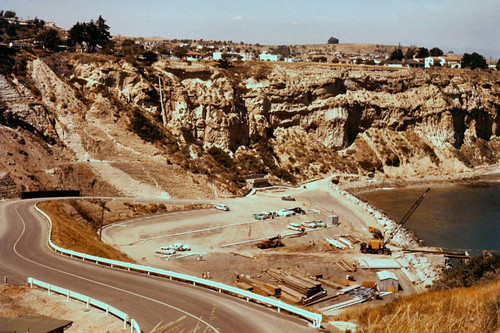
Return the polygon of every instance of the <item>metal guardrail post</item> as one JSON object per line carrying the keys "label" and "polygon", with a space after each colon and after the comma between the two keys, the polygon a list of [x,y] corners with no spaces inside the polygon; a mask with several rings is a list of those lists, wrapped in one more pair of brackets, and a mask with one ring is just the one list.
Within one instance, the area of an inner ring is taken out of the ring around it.
{"label": "metal guardrail post", "polygon": [[132,333],[135,331],[141,333],[140,327],[138,323],[134,319],[130,319],[128,315],[110,305],[81,294],[73,292],[73,297],[71,297],[71,291],[63,288],[40,281],[34,279],[30,277],[28,277],[27,281],[31,288],[33,285],[38,286],[42,288],[46,288],[49,292],[51,291],[56,294],[66,295],[68,302],[70,298],[73,298],[85,302],[88,309],[92,304],[96,307],[106,311],[106,315],[110,315],[108,314],[111,313],[120,318],[123,319],[124,325],[124,329],[128,328],[127,327],[127,322],[130,322],[131,328]]}

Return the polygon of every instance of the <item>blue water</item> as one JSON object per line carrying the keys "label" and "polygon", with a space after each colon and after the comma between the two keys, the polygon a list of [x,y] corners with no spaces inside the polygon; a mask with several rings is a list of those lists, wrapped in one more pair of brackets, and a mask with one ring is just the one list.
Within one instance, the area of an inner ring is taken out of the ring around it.
{"label": "blue water", "polygon": [[484,249],[491,250],[500,250],[500,183],[498,179],[492,178],[466,185],[428,186],[386,190],[378,190],[357,194],[362,198],[368,201],[375,207],[384,211],[394,220],[399,222],[412,205],[429,186],[431,190],[405,225],[406,229],[413,230],[418,237],[424,241],[424,245],[441,247],[450,250],[466,250],[472,253],[477,254]]}

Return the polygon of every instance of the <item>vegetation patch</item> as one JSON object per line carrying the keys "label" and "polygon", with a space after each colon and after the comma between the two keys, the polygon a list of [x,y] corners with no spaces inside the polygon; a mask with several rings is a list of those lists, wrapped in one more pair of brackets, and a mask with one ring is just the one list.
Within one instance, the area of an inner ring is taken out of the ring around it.
{"label": "vegetation patch", "polygon": [[77,215],[76,211],[68,204],[60,202],[42,202],[37,206],[49,215],[52,220],[53,225],[52,240],[55,244],[63,248],[100,257],[128,262],[135,262],[123,253],[115,249],[111,246],[100,241],[94,229],[88,224],[83,223],[75,218]]}
{"label": "vegetation patch", "polygon": [[430,333],[445,332],[498,332],[500,328],[500,313],[499,309],[500,299],[500,280],[489,284],[468,288],[459,288],[447,291],[436,291],[408,297],[401,298],[391,303],[373,307],[365,307],[347,311],[335,318],[335,320],[353,321],[360,325],[360,332],[398,332],[402,333],[409,332],[426,332]]}

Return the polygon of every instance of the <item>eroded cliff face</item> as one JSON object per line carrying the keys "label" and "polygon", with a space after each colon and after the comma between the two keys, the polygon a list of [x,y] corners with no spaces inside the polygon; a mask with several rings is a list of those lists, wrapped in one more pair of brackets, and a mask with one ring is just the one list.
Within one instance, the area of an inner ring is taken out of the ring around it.
{"label": "eroded cliff face", "polygon": [[[244,63],[225,70],[208,64],[160,61],[151,66],[137,65],[113,58],[74,55],[30,61],[27,75],[35,95],[15,76],[1,76],[2,125],[12,128],[21,128],[43,139],[44,144],[70,151],[66,159],[85,164],[117,192],[134,195],[119,185],[124,173],[143,185],[141,193],[151,192],[158,196],[174,193],[187,176],[199,195],[209,195],[206,189],[211,181],[232,192],[244,184],[240,176],[253,172],[265,172],[287,181],[303,180],[331,173],[374,174],[389,178],[461,172],[478,166],[496,164],[500,155],[500,76],[498,72],[474,72],[462,70],[436,70],[392,69],[295,64]],[[179,175],[179,183],[170,183],[162,171]],[[120,179],[113,183],[109,177]]]}

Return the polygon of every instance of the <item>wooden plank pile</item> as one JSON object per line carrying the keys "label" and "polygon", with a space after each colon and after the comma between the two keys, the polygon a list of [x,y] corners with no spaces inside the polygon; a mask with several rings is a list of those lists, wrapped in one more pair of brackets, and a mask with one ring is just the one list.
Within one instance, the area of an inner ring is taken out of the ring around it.
{"label": "wooden plank pile", "polygon": [[263,272],[278,283],[281,288],[281,300],[297,303],[306,303],[312,300],[320,297],[326,295],[326,291],[322,287],[321,282],[310,278],[298,273],[288,273],[273,269]]}
{"label": "wooden plank pile", "polygon": [[340,259],[337,263],[336,261],[336,265],[344,271],[347,272],[352,272],[356,271],[356,267],[350,263],[350,262],[345,259]]}
{"label": "wooden plank pile", "polygon": [[281,295],[281,287],[269,283],[265,283],[244,275],[240,275],[239,280],[237,283],[237,287],[246,290],[252,291],[257,294],[264,296],[277,296]]}

